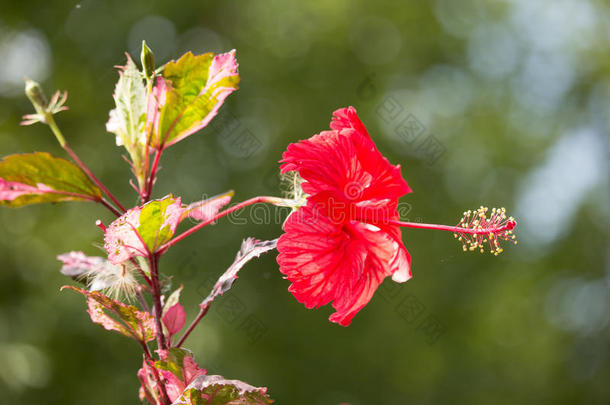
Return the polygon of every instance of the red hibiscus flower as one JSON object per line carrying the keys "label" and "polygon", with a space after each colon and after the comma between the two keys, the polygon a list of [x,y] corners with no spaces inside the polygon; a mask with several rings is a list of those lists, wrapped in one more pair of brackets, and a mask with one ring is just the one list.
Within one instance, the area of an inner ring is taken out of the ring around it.
{"label": "red hibiscus flower", "polygon": [[393,166],[379,152],[353,107],[336,110],[329,131],[324,131],[308,139],[288,146],[282,160],[281,172],[297,171],[303,180],[302,189],[308,195],[307,204],[291,214],[284,225],[284,233],[278,241],[278,263],[285,278],[292,282],[289,291],[308,308],[318,307],[331,303],[336,310],[328,320],[344,326],[349,325],[355,314],[367,304],[382,281],[390,275],[397,282],[405,282],[411,277],[410,256],[403,244],[400,227],[390,222],[399,219],[397,211],[398,198],[412,191],[400,174],[400,165]]}

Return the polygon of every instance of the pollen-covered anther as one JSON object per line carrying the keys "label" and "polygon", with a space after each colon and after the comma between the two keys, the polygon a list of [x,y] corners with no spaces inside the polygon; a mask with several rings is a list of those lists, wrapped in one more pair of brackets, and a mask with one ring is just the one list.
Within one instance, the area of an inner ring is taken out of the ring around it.
{"label": "pollen-covered anther", "polygon": [[482,254],[484,250],[484,244],[488,245],[490,253],[496,256],[503,252],[500,241],[509,241],[517,244],[516,238],[513,231],[516,225],[516,220],[512,217],[507,217],[505,208],[492,208],[490,212],[488,207],[481,206],[476,210],[472,210],[466,211],[457,226],[461,230],[455,234],[463,246],[464,251],[473,251],[477,248]]}

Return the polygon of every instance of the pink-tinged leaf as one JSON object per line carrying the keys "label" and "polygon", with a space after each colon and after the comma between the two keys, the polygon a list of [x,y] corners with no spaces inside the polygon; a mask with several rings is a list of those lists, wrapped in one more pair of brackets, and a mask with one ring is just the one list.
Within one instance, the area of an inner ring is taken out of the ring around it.
{"label": "pink-tinged leaf", "polygon": [[91,257],[86,255],[82,252],[76,252],[75,251],[56,256],[58,257],[56,258],[64,264],[61,269],[61,273],[69,277],[78,278],[88,273],[97,271],[103,268],[107,260],[101,257]]}
{"label": "pink-tinged leaf", "polygon": [[216,216],[220,210],[230,202],[234,192],[230,190],[229,192],[209,198],[204,200],[189,204],[185,209],[182,215],[202,222],[208,221]]}
{"label": "pink-tinged leaf", "polygon": [[148,252],[146,245],[138,233],[138,229],[140,225],[139,219],[142,208],[138,207],[127,210],[128,211],[109,225],[105,232],[105,248],[108,254],[108,258],[111,263],[119,264],[135,256],[146,256]]}
{"label": "pink-tinged leaf", "polygon": [[118,264],[135,256],[145,256],[149,253],[155,253],[164,244],[172,238],[179,223],[183,211],[180,198],[175,198],[170,195],[162,199],[152,201],[140,207],[132,208],[112,223],[105,232],[105,248],[108,254],[109,261],[114,264]]}
{"label": "pink-tinged leaf", "polygon": [[0,163],[0,205],[16,207],[37,203],[71,201],[100,201],[102,197],[101,190],[95,185],[90,180],[82,170],[67,160],[54,157],[47,153],[37,152],[28,154],[16,154],[5,157]]}
{"label": "pink-tinged leaf", "polygon": [[217,281],[208,296],[201,302],[200,307],[205,309],[205,308],[209,307],[216,297],[225,293],[230,289],[237,278],[237,274],[242,267],[249,261],[254,258],[259,256],[264,253],[275,248],[277,244],[277,239],[266,241],[259,241],[253,238],[248,238],[242,242],[241,248],[232,264],[222,275]]}
{"label": "pink-tinged leaf", "polygon": [[227,96],[236,90],[239,82],[238,67],[234,50],[228,53],[216,55],[209,53],[196,56],[189,52],[176,61],[171,61],[164,67],[163,77],[159,77],[148,99],[147,127],[152,134],[152,145],[158,149],[163,149],[181,140],[205,127],[217,113]]}
{"label": "pink-tinged leaf", "polygon": [[170,195],[158,200],[151,201],[142,206],[133,208],[128,211],[109,225],[105,232],[105,248],[108,254],[108,260],[113,264],[120,264],[135,256],[146,256],[150,253],[155,253],[174,236],[176,229],[180,222],[189,217],[199,221],[206,221],[212,219],[222,207],[229,203],[233,192],[229,192],[224,194],[191,204],[187,206],[182,206],[180,197],[176,198]]}
{"label": "pink-tinged leaf", "polygon": [[238,380],[230,380],[218,375],[201,375],[195,379],[172,405],[228,405],[232,404],[249,405],[268,405],[274,402],[267,394],[267,389],[263,387],[256,387]]}
{"label": "pink-tinged leaf", "polygon": [[90,292],[82,289],[71,286],[63,286],[62,290],[66,288],[78,292],[87,297],[88,308],[88,312],[92,321],[102,326],[107,330],[118,332],[126,336],[142,342],[148,342],[155,339],[155,323],[154,318],[150,313],[140,311],[136,307],[119,302],[95,291]]}
{"label": "pink-tinged leaf", "polygon": [[156,381],[154,375],[154,368],[152,363],[144,359],[143,362],[142,368],[138,370],[137,375],[141,385],[139,389],[139,398],[142,402],[145,400],[151,405],[158,405],[161,403],[157,400],[161,397],[158,392]]}
{"label": "pink-tinged leaf", "polygon": [[173,348],[168,351],[162,350],[158,350],[161,360],[155,362],[155,366],[166,381],[166,388],[169,399],[173,402],[180,396],[187,386],[193,382],[198,377],[206,374],[206,370],[200,368],[194,360],[192,353],[185,349],[181,348]]}
{"label": "pink-tinged leaf", "polygon": [[168,100],[168,96],[175,102],[176,102],[172,92],[171,83],[168,83],[163,77],[159,76],[156,80],[156,82],[148,96],[147,107],[147,112],[146,133],[159,134],[160,130],[161,120],[161,113],[165,110]]}
{"label": "pink-tinged leaf", "polygon": [[43,184],[38,184],[34,187],[22,183],[14,182],[9,182],[4,180],[0,178],[0,200],[8,201],[12,201],[23,195],[32,194],[44,194],[54,191]]}
{"label": "pink-tinged leaf", "polygon": [[178,303],[180,299],[180,295],[182,291],[184,286],[182,285],[174,291],[164,302],[163,307],[163,312],[162,310],[163,315],[165,315],[169,309]]}
{"label": "pink-tinged leaf", "polygon": [[113,264],[120,264],[135,256],[146,256],[150,253],[155,253],[174,236],[176,229],[180,222],[189,217],[199,221],[206,221],[213,218],[223,206],[229,203],[233,192],[229,192],[224,194],[191,204],[183,208],[180,197],[176,198],[170,195],[158,200],[151,201],[142,206],[133,208],[128,211],[109,225],[105,233],[105,248],[108,254],[109,261]]}
{"label": "pink-tinged leaf", "polygon": [[169,332],[170,336],[177,334],[183,327],[185,323],[186,318],[186,314],[184,308],[180,303],[177,303],[171,307],[162,318],[163,323]]}

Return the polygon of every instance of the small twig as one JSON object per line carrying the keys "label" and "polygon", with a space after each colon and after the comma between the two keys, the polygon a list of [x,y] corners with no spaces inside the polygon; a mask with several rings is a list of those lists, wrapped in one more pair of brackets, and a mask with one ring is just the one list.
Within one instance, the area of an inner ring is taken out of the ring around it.
{"label": "small twig", "polygon": [[125,208],[118,200],[104,185],[91,171],[80,159],[66,142],[63,146],[64,150],[68,153],[77,164],[87,175],[110,199],[118,208],[124,212],[127,210]]}
{"label": "small twig", "polygon": [[200,307],[200,310],[197,316],[192,322],[179,341],[175,346],[176,347],[181,347],[184,343],[185,341],[201,320],[206,314],[208,312],[210,305],[211,307],[211,301],[204,306]]}
{"label": "small twig", "polygon": [[[118,200],[91,171],[71,148],[65,139],[61,131],[57,125],[51,113],[45,114],[45,121],[52,131],[61,146],[70,156],[75,162],[86,174],[119,209],[125,212],[126,210],[122,204]],[[116,209],[103,201],[99,201],[119,217],[120,215]]]}
{"label": "small twig", "polygon": [[137,289],[136,287],[136,295],[140,304],[142,309],[147,312],[150,312],[149,308],[142,294],[141,285],[138,285]]}
{"label": "small twig", "polygon": [[212,218],[206,221],[201,222],[179,235],[175,237],[160,248],[158,252],[161,254],[173,245],[204,227],[229,214],[242,208],[258,203],[268,203],[275,204],[282,199],[275,197],[263,196],[259,196],[244,201],[233,206],[217,214]]}

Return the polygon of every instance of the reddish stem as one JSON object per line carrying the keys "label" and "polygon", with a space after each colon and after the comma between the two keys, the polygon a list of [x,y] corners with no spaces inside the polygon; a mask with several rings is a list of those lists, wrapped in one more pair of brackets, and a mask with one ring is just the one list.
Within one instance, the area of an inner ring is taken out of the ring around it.
{"label": "reddish stem", "polygon": [[[156,336],[158,349],[168,350],[166,343],[165,336],[163,332],[162,319],[161,297],[158,272],[158,263],[159,257],[155,254],[148,253],[148,258],[151,270],[150,282],[154,308],[153,313],[155,319],[156,329]],[[156,369],[153,366],[153,373],[157,382],[162,399],[163,405],[171,405],[167,394],[165,384],[159,377]]]}
{"label": "reddish stem", "polygon": [[133,257],[129,259],[132,264],[134,265],[148,285],[151,289],[152,291],[152,282],[150,278],[148,277],[139,264]]}
{"label": "reddish stem", "polygon": [[156,335],[158,347],[160,349],[166,350],[168,349],[163,331],[162,322],[162,314],[161,297],[158,272],[158,263],[159,257],[155,254],[149,256],[149,261],[151,268],[151,289],[153,300],[154,309],[153,313],[155,318],[156,326]]}
{"label": "reddish stem", "polygon": [[200,321],[206,314],[208,311],[211,304],[211,302],[204,306],[205,307],[200,307],[200,310],[197,316],[192,322],[179,341],[175,346],[176,347],[181,347],[184,343],[185,341]]}
{"label": "reddish stem", "polygon": [[259,196],[244,201],[233,206],[217,214],[212,218],[206,221],[204,221],[196,225],[179,235],[175,237],[160,248],[159,253],[165,252],[168,248],[204,227],[227,215],[244,207],[258,203],[270,203],[272,204],[278,201],[278,197]]}
{"label": "reddish stem", "polygon": [[162,153],[162,149],[156,149],[155,158],[154,158],[146,187],[141,197],[142,203],[146,203],[151,197],[155,179],[157,170],[158,170],[158,166]]}
{"label": "reddish stem", "polygon": [[390,220],[389,223],[403,227],[447,231],[455,233],[470,234],[485,234],[494,233],[494,234],[513,229],[516,225],[516,221],[509,221],[503,226],[495,228],[473,229],[456,226],[452,226],[432,224],[405,222],[393,220]]}
{"label": "reddish stem", "polygon": [[113,206],[106,200],[103,197],[99,202],[103,205],[114,214],[118,217],[120,217],[122,214]]}
{"label": "reddish stem", "polygon": [[91,171],[80,159],[74,151],[70,147],[67,143],[62,145],[64,149],[71,157],[77,164],[87,175],[110,199],[119,209],[125,212],[126,210],[122,204],[116,198],[103,184]]}

